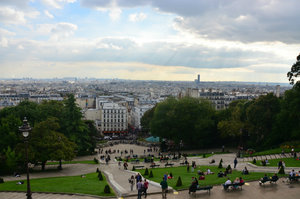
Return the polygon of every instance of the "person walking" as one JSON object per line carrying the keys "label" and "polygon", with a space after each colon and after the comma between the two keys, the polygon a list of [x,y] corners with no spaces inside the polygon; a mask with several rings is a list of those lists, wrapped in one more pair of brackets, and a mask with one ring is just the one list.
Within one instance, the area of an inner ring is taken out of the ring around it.
{"label": "person walking", "polygon": [[130,179],[129,177],[129,182],[131,190],[132,192],[133,190],[133,188],[135,183],[135,179],[133,175],[132,175]]}
{"label": "person walking", "polygon": [[237,162],[238,164],[237,158],[235,158],[234,161],[234,168],[236,168]]}
{"label": "person walking", "polygon": [[142,194],[143,190],[143,184],[141,179],[137,184],[138,195],[137,199],[141,199]]}
{"label": "person walking", "polygon": [[163,179],[160,184],[162,189],[162,198],[165,199],[167,198],[167,194],[168,186],[167,181],[164,180],[164,178],[161,179]]}
{"label": "person walking", "polygon": [[143,185],[144,191],[143,189],[145,197],[146,199],[147,196],[147,190],[149,186],[149,183],[146,179],[145,177],[144,182],[144,187]]}

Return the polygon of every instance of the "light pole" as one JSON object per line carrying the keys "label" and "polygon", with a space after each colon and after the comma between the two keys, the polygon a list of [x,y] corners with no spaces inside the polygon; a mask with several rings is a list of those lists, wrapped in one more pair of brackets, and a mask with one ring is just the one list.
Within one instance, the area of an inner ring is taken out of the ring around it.
{"label": "light pole", "polygon": [[32,195],[30,187],[29,171],[28,162],[28,139],[29,133],[31,130],[31,128],[26,118],[27,117],[24,117],[23,124],[20,128],[19,126],[19,131],[23,133],[22,134],[24,138],[25,145],[26,159],[27,178],[27,195],[26,193],[27,199],[32,199],[31,195]]}

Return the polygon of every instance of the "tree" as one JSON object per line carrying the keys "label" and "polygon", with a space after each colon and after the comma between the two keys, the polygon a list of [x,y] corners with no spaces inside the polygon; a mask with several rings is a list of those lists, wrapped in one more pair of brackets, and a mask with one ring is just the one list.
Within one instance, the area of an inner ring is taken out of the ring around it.
{"label": "tree", "polygon": [[289,77],[290,84],[292,84],[292,86],[295,82],[295,81],[300,74],[300,54],[299,54],[296,59],[297,59],[296,63],[293,64],[290,71],[287,74],[288,79]]}
{"label": "tree", "polygon": [[272,131],[275,119],[280,110],[280,103],[278,98],[271,93],[265,96],[261,96],[252,103],[247,109],[247,122],[248,124],[250,137],[249,138],[251,142],[252,140],[252,145],[255,146],[263,148],[264,147],[268,147],[272,145]]}
{"label": "tree", "polygon": [[179,175],[177,182],[176,183],[176,187],[178,187],[182,186],[182,181],[180,176]]}
{"label": "tree", "polygon": [[147,132],[149,132],[150,128],[150,123],[154,115],[154,113],[156,106],[154,106],[154,107],[146,111],[142,117],[141,120],[142,131]]}
{"label": "tree", "polygon": [[58,160],[56,161],[65,160],[70,160],[74,158],[75,154],[74,152],[75,148],[75,144],[69,141],[67,137],[56,131],[60,128],[56,118],[48,118],[47,120],[36,124],[32,131],[30,140],[32,153],[34,154],[33,162],[41,162],[43,171],[45,169],[45,165],[48,160]]}
{"label": "tree", "polygon": [[158,104],[154,112],[154,116],[151,122],[151,134],[174,141],[174,146],[178,146],[181,140],[188,146],[192,148],[202,147],[209,146],[212,142],[215,137],[213,132],[216,132],[216,127],[214,119],[215,111],[209,102],[204,100],[195,98],[186,97],[181,99],[170,98]]}

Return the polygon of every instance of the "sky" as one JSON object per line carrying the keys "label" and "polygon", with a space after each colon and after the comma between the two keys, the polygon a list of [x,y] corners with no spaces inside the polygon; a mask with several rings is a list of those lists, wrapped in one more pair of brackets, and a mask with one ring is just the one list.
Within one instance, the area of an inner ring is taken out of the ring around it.
{"label": "sky", "polygon": [[28,77],[37,78],[74,77],[113,78],[139,80],[158,80],[191,81],[197,78],[197,74],[201,74],[201,81],[240,81],[263,82],[288,82],[286,74],[290,69],[300,51],[300,37],[299,0],[151,0],[0,0],[0,78],[17,78]]}

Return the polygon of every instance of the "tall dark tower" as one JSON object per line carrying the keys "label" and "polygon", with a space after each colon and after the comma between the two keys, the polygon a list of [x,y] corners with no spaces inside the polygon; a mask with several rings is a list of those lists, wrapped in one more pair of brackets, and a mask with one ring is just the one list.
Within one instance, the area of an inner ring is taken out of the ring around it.
{"label": "tall dark tower", "polygon": [[200,83],[200,74],[198,74],[197,83]]}

